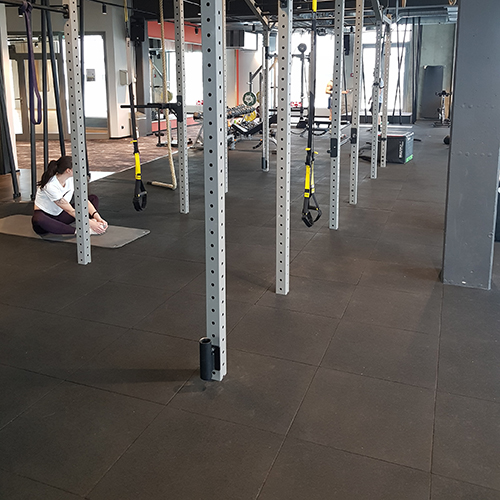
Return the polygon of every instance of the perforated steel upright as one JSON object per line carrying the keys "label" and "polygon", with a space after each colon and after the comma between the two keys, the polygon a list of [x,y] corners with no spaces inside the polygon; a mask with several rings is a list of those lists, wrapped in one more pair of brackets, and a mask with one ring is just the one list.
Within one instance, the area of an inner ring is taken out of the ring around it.
{"label": "perforated steel upright", "polygon": [[180,206],[180,212],[184,214],[189,213],[189,186],[188,163],[187,134],[187,126],[185,112],[184,98],[186,94],[185,89],[185,76],[184,43],[185,38],[184,21],[184,5],[183,1],[174,1],[175,46],[176,55],[177,89],[177,102],[181,104],[179,112],[182,113],[182,120],[177,119],[177,131],[179,170]]}
{"label": "perforated steel upright", "polygon": [[377,170],[378,164],[378,126],[379,108],[380,82],[381,57],[382,43],[382,21],[376,21],[376,35],[375,58],[375,63],[373,76],[372,99],[372,123],[371,168],[371,172],[370,177],[376,180],[378,172]]}
{"label": "perforated steel upright", "polygon": [[341,105],[342,89],[344,32],[343,34],[345,0],[335,0],[335,6],[334,29],[335,37],[335,41],[333,71],[333,85],[331,97],[331,111],[332,115],[330,145],[330,166],[331,170],[330,179],[330,204],[329,225],[330,229],[338,229],[339,223],[339,196],[340,174],[340,155],[341,133]]}
{"label": "perforated steel upright", "polygon": [[350,171],[350,195],[349,200],[350,204],[357,204],[358,190],[358,176],[359,160],[358,156],[359,150],[359,133],[360,111],[360,98],[361,76],[362,54],[362,34],[364,11],[364,0],[356,0],[355,42],[354,43],[353,66],[353,104],[352,113],[351,136]]}
{"label": "perforated steel upright", "polygon": [[380,165],[382,168],[387,166],[387,132],[388,110],[389,71],[390,69],[391,43],[391,33],[392,29],[391,24],[385,24],[385,38],[384,61],[384,83],[383,94],[382,115],[381,138],[381,144]]}
{"label": "perforated steel upright", "polygon": [[291,110],[290,106],[291,96],[291,40],[293,16],[293,0],[278,0],[278,82],[277,151],[277,164],[276,227],[276,293],[284,295],[289,293],[290,230],[290,182],[291,140]]}
{"label": "perforated steel upright", "polygon": [[225,222],[225,200],[224,177],[226,149],[224,144],[226,121],[226,113],[223,96],[224,85],[223,42],[223,0],[202,0],[201,5],[203,73],[204,155],[206,258],[206,306],[207,336],[220,350],[220,366],[214,368],[212,379],[220,381],[226,373],[226,329]]}
{"label": "perforated steel upright", "polygon": [[79,48],[79,34],[77,14],[77,0],[70,0],[68,4],[69,10],[69,18],[65,24],[64,32],[65,36],[69,107],[71,138],[71,148],[74,183],[75,190],[74,194],[77,244],[77,260],[79,264],[85,265],[91,262],[91,252],[89,224],[86,166],[85,131],[83,116],[83,103],[81,81],[81,68]]}
{"label": "perforated steel upright", "polygon": [[[224,76],[223,83],[223,109],[227,111],[227,39],[226,41],[227,32],[225,28],[226,24],[226,0],[223,0],[222,5],[222,20],[224,28],[222,31],[223,62],[223,72]],[[227,121],[226,122],[226,126],[224,126],[224,136],[225,158],[224,189],[226,194],[228,191],[229,174],[228,167],[228,130]]]}

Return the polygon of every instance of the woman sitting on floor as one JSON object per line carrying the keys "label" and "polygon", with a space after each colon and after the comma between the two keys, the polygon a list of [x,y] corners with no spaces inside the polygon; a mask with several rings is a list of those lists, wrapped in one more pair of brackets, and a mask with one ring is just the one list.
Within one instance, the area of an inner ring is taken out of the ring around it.
{"label": "woman sitting on floor", "polygon": [[[64,156],[55,161],[51,161],[38,184],[32,220],[32,225],[35,232],[40,235],[48,233],[57,234],[75,234],[75,226],[69,225],[75,221],[75,210],[70,203],[73,197],[74,190],[72,160],[71,156]],[[107,222],[101,218],[97,210],[99,201],[97,195],[89,195],[88,203],[90,232],[91,235],[104,233],[108,226]]]}

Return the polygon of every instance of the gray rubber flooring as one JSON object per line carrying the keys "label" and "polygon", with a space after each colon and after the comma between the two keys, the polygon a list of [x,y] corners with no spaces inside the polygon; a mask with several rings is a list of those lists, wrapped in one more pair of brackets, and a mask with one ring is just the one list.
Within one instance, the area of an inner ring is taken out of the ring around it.
{"label": "gray rubber flooring", "polygon": [[[495,265],[493,290],[483,291],[444,286],[440,283],[448,149],[441,141],[448,131],[424,123],[416,126],[415,159],[405,165],[391,164],[370,181],[368,162],[360,162],[359,205],[348,205],[348,145],[343,148],[342,193],[339,231],[329,231],[326,216],[309,229],[301,221],[305,139],[293,135],[290,294],[275,295],[275,189],[274,156],[269,174],[260,171],[260,153],[251,149],[254,143],[241,143],[230,154],[229,192],[226,199],[228,374],[221,383],[200,381],[198,373],[198,339],[205,335],[203,171],[201,151],[190,151],[190,214],[179,215],[179,193],[149,186],[148,209],[140,214],[132,210],[133,170],[92,183],[90,190],[101,197],[101,213],[113,225],[148,229],[152,233],[120,249],[93,248],[91,265],[77,266],[75,246],[0,234],[0,388],[0,498],[7,500],[212,500],[500,500],[500,265]],[[318,199],[327,214],[329,174],[328,138],[319,136],[316,179]],[[9,201],[10,178],[0,179],[0,217],[31,212],[32,204]],[[165,159],[146,165],[144,179],[170,182]]]}

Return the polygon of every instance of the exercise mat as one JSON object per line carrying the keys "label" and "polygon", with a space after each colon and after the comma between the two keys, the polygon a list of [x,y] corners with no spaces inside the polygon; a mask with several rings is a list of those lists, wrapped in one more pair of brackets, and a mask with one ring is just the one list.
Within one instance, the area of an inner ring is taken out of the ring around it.
{"label": "exercise mat", "polygon": [[[31,222],[31,216],[25,215],[14,215],[0,219],[0,233],[12,235],[59,242],[63,242],[76,243],[77,240],[76,235],[64,235],[48,234],[41,236],[34,232]],[[149,230],[109,225],[108,229],[104,234],[98,235],[94,235],[90,237],[91,246],[110,248],[119,248],[137,239],[149,234]]]}

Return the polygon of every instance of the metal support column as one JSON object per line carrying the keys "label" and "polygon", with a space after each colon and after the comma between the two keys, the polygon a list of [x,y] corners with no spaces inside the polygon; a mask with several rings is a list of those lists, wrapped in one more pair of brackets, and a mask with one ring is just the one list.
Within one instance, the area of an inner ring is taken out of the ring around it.
{"label": "metal support column", "polygon": [[500,154],[500,139],[497,126],[500,95],[497,88],[500,77],[500,53],[495,50],[485,50],[485,48],[497,46],[499,38],[498,23],[500,16],[500,2],[496,0],[476,0],[472,2],[461,2],[458,17],[455,77],[450,150],[444,248],[443,282],[447,284],[490,290],[493,261],[495,225],[497,208]]}
{"label": "metal support column", "polygon": [[[180,204],[180,211],[183,215],[189,213],[189,185],[188,162],[187,135],[187,128],[184,99],[186,94],[185,89],[185,76],[184,43],[185,38],[184,33],[184,1],[174,1],[174,8],[175,40],[177,81],[177,103],[180,109],[177,115],[177,136],[178,150],[179,172]],[[182,120],[179,119],[179,113],[182,117]]]}
{"label": "metal support column", "polygon": [[223,0],[204,0],[201,4],[203,71],[204,155],[206,256],[206,302],[207,336],[221,355],[216,357],[221,362],[215,363],[211,379],[221,381],[226,373],[226,319],[225,224],[225,205],[224,174],[226,149],[224,143],[225,138],[224,129],[227,125],[227,117],[223,99],[224,87],[223,36],[223,18],[222,13],[224,6]]}
{"label": "metal support column", "polygon": [[387,164],[387,138],[388,106],[389,77],[391,50],[391,38],[392,24],[385,24],[385,39],[384,62],[384,74],[383,78],[384,82],[383,93],[381,136],[381,144],[380,165],[383,169]]}
{"label": "metal support column", "polygon": [[270,36],[268,25],[263,25],[263,40],[262,63],[262,87],[260,99],[261,111],[263,127],[262,146],[263,146],[262,153],[262,170],[267,172],[269,169],[269,129],[270,131],[269,122],[269,34]]}
{"label": "metal support column", "polygon": [[335,41],[333,71],[333,85],[331,97],[331,110],[332,116],[330,146],[330,167],[331,171],[330,178],[330,202],[329,229],[338,229],[339,221],[340,156],[341,136],[341,114],[342,85],[343,65],[344,35],[343,29],[344,25],[344,20],[345,0],[335,0],[335,6],[334,29],[335,37]]}
{"label": "metal support column", "polygon": [[86,148],[83,112],[83,105],[81,81],[81,66],[78,39],[77,0],[69,0],[69,18],[65,25],[64,34],[65,34],[69,107],[71,138],[72,161],[75,192],[74,191],[78,263],[85,265],[91,262],[91,251],[89,225],[86,156]]}
{"label": "metal support column", "polygon": [[291,160],[291,110],[290,106],[291,98],[291,43],[293,16],[293,0],[278,0],[278,69],[277,142],[277,158],[276,229],[276,294],[287,295],[289,290],[290,238],[290,180],[291,170],[290,166]]}
{"label": "metal support column", "polygon": [[350,173],[350,196],[349,200],[350,204],[357,204],[358,189],[359,143],[360,102],[361,71],[362,57],[362,34],[364,11],[364,0],[356,0],[355,42],[354,43],[353,66],[353,99],[351,134]]}
{"label": "metal support column", "polygon": [[[227,42],[226,38],[227,34],[226,29],[226,19],[227,9],[226,0],[223,0],[222,12],[223,28],[223,40],[222,44],[223,50],[224,79],[223,83],[224,87],[223,94],[223,106],[224,110],[227,110]],[[228,167],[228,128],[227,113],[225,116],[224,138],[225,156],[224,189],[225,193],[228,193],[229,170]]]}
{"label": "metal support column", "polygon": [[371,179],[377,179],[378,157],[378,130],[379,106],[380,86],[382,39],[382,21],[376,21],[376,35],[375,58],[375,64],[373,76],[372,101],[372,126],[371,165]]}

